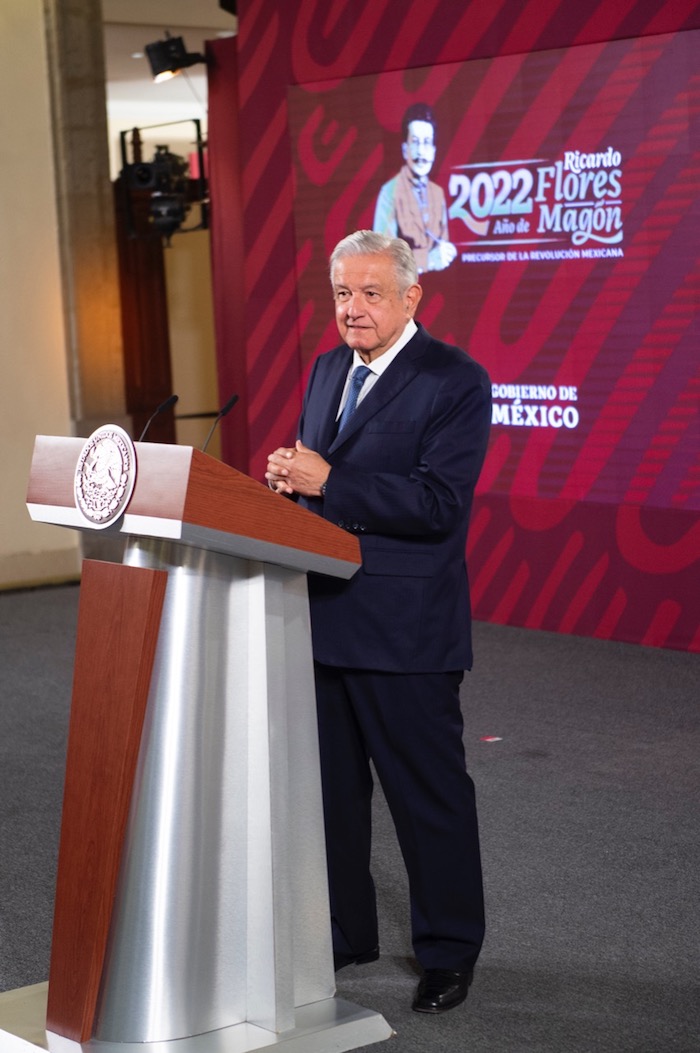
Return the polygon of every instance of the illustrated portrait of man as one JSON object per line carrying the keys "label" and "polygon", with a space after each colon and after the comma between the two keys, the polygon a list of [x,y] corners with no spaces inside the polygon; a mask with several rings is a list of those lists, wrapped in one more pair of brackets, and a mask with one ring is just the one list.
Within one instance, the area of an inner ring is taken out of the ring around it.
{"label": "illustrated portrait of man", "polygon": [[436,122],[432,109],[424,103],[415,103],[406,110],[402,123],[402,154],[404,163],[398,174],[381,187],[376,204],[373,227],[375,231],[405,240],[413,250],[419,272],[443,270],[450,265],[457,255],[457,248],[449,239],[446,201],[442,188],[428,178],[434,164],[436,152]]}

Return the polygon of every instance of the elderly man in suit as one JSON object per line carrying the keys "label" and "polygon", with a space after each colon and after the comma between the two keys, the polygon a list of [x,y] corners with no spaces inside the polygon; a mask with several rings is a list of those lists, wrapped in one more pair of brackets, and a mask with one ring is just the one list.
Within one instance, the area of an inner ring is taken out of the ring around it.
{"label": "elderly man in suit", "polygon": [[370,231],[358,231],[342,240],[331,255],[331,282],[342,345],[315,360],[306,391],[297,443],[270,454],[266,476],[270,486],[360,538],[363,565],[349,582],[314,574],[309,580],[335,968],[376,960],[379,952],[375,890],[370,871],[372,760],[394,821],[409,880],[413,947],[423,974],[412,1004],[416,1012],[440,1013],[465,1000],[484,934],[483,894],[474,788],[465,766],[459,693],[464,670],[472,664],[469,595],[465,547],[472,497],[485,454],[490,422],[490,382],[484,369],[463,351],[434,339],[413,319],[421,297],[414,256],[406,242]]}

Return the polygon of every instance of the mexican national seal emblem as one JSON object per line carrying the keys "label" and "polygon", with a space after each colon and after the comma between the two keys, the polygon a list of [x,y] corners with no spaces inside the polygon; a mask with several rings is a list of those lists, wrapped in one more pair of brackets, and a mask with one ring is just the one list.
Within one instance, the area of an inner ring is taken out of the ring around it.
{"label": "mexican national seal emblem", "polygon": [[116,425],[104,425],[93,432],[86,442],[78,459],[74,482],[76,506],[92,526],[100,528],[108,526],[120,516],[127,506],[132,494],[136,479],[136,454],[133,441],[123,429]]}

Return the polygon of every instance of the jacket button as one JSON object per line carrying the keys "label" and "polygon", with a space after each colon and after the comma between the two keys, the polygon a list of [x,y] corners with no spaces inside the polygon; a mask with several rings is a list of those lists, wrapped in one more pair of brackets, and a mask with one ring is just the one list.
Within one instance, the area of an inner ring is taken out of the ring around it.
{"label": "jacket button", "polygon": [[337,527],[343,528],[345,527],[345,523],[343,520],[339,520],[337,524],[339,526]]}

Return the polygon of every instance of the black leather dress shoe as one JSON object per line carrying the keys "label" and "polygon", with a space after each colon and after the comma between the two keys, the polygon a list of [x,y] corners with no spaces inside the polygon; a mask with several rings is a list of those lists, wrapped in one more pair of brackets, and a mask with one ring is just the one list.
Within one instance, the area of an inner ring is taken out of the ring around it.
{"label": "black leather dress shoe", "polygon": [[412,1005],[413,1011],[435,1014],[443,1012],[457,1006],[466,999],[469,987],[473,978],[473,971],[463,972],[440,969],[427,969],[418,986]]}
{"label": "black leather dress shoe", "polygon": [[339,952],[334,952],[334,968],[335,972],[349,965],[354,964],[358,965],[376,961],[379,957],[379,949],[375,948],[370,951],[355,955],[353,954],[346,954]]}

